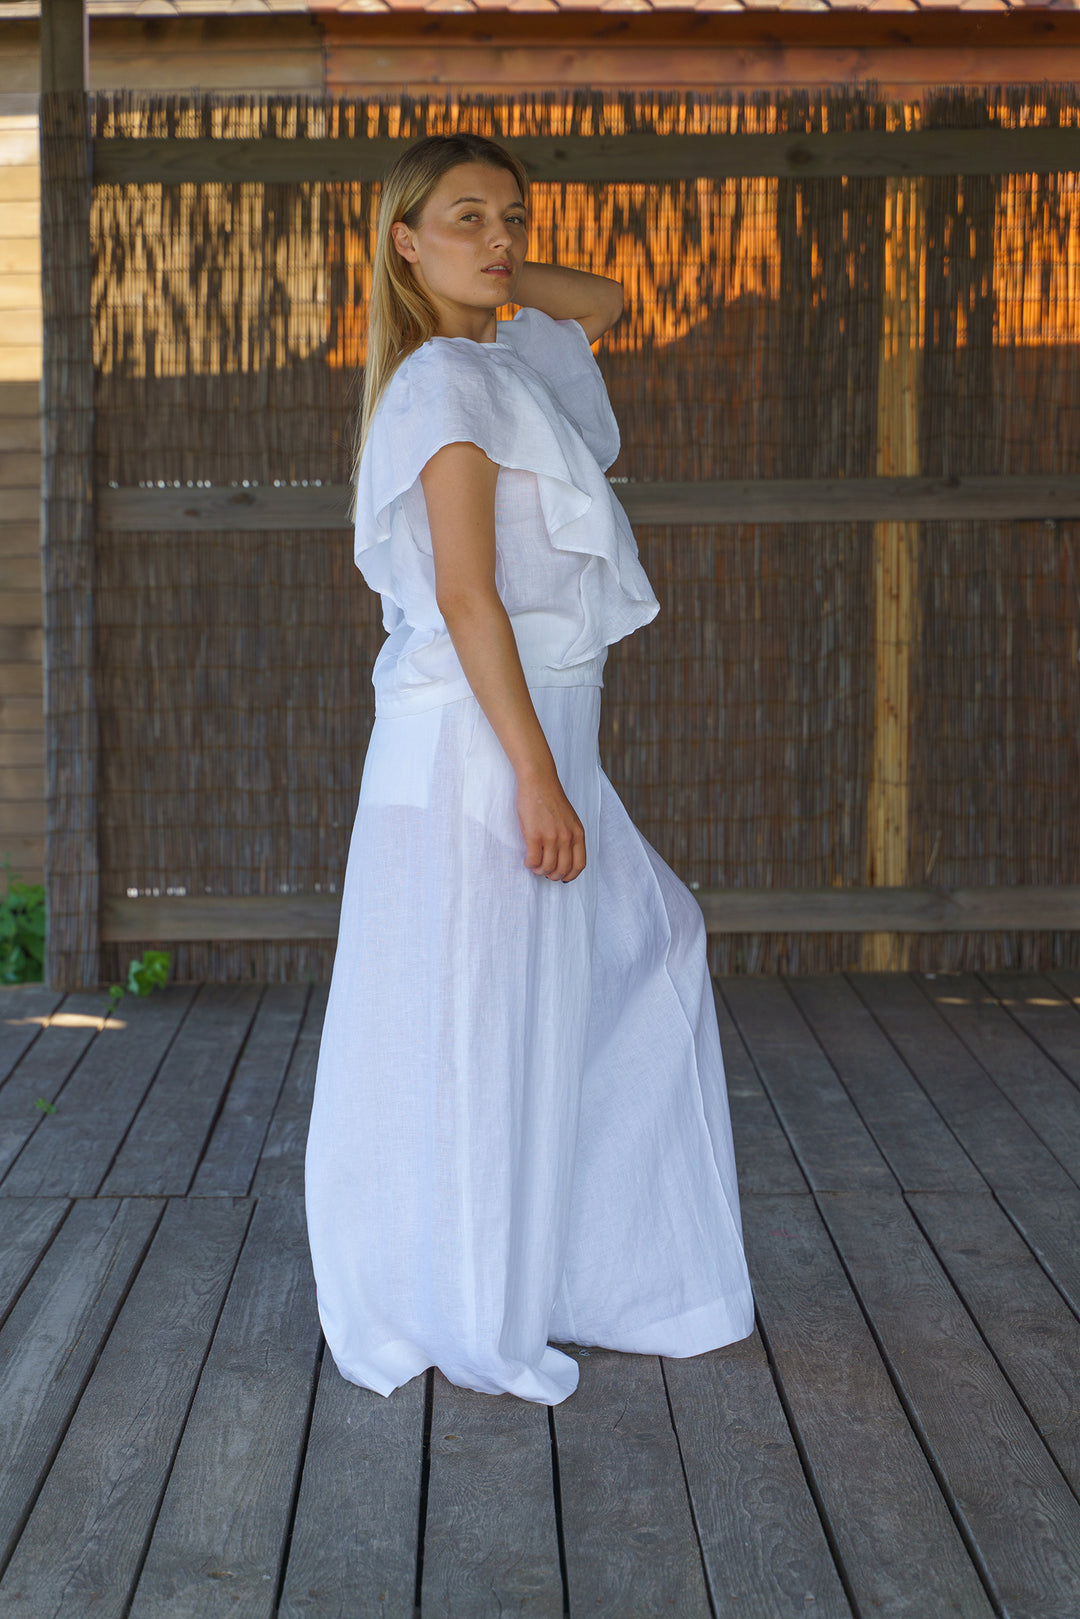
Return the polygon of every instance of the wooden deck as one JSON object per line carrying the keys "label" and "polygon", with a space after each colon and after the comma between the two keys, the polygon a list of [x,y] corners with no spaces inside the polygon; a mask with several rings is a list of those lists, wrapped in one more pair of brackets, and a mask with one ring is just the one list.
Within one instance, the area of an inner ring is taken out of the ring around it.
{"label": "wooden deck", "polygon": [[325,987],[178,986],[120,1006],[122,1028],[100,1027],[105,994],[57,996],[38,988],[0,991],[0,1554],[0,1615],[134,1619],[493,1615],[785,1619],[794,1615],[1076,1619],[1080,1605],[1080,973],[725,979],[717,986],[759,1330],[743,1343],[683,1362],[579,1348],[580,1388],[558,1408],[469,1393],[430,1371],[386,1399],[343,1382],[321,1344],[303,1223],[302,1159]]}

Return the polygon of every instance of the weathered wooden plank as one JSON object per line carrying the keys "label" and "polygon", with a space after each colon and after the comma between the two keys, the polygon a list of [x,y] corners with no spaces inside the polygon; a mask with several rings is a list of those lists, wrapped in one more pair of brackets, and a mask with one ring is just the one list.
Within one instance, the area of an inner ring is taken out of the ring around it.
{"label": "weathered wooden plank", "polygon": [[0,1474],[0,1564],[6,1559],[82,1390],[87,1376],[162,1211],[161,1202],[147,1200],[109,1201],[77,1202],[22,1293],[0,1334],[0,1453],[12,1460]]}
{"label": "weathered wooden plank", "polygon": [[19,1294],[49,1244],[69,1207],[66,1198],[11,1200],[0,1201],[0,1324],[6,1318]]}
{"label": "weathered wooden plank", "polygon": [[983,1190],[986,1183],[876,1021],[841,974],[797,975],[786,979],[787,988],[819,1041],[876,1143],[901,1185],[908,1190]]}
{"label": "weathered wooden plank", "polygon": [[273,1111],[282,1087],[308,999],[309,987],[303,984],[267,985],[250,1034],[240,1057],[191,1189],[193,1196],[245,1195],[249,1190]]}
{"label": "weathered wooden plank", "polygon": [[129,941],[150,938],[171,940],[336,938],[341,894],[311,894],[307,895],[145,897],[131,899],[107,896],[102,909],[102,937],[108,941]]}
{"label": "weathered wooden plank", "polygon": [[[879,130],[762,134],[668,135],[661,139],[649,134],[506,138],[505,145],[523,158],[534,181],[651,182],[702,177],[783,176],[794,178],[936,174],[1046,173],[1080,168],[1080,132],[1069,128]],[[401,139],[356,137],[292,139],[164,139],[108,137],[94,141],[94,176],[97,183],[124,184],[254,180],[280,182],[380,179],[407,142]]]}
{"label": "weathered wooden plank", "polygon": [[1056,1191],[1023,1191],[1010,1188],[996,1195],[1031,1250],[1058,1288],[1076,1315],[1080,1318],[1080,1197],[1072,1187],[1066,1194]]}
{"label": "weathered wooden plank", "polygon": [[[632,522],[653,525],[970,520],[980,518],[1042,519],[1076,517],[1080,512],[1080,476],[1065,474],[973,474],[966,475],[821,478],[616,482],[614,490]],[[98,491],[97,523],[103,531],[139,533],[141,540],[165,539],[173,532],[347,529],[351,486],[326,483],[298,487],[274,485],[153,488],[128,486]]]}
{"label": "weathered wooden plank", "polygon": [[219,1614],[245,1619],[272,1615],[309,1420],[321,1336],[316,1309],[302,1205],[296,1198],[259,1201],[229,1291],[176,1457],[131,1607],[131,1619],[208,1619]]}
{"label": "weathered wooden plank", "polygon": [[[912,879],[909,822],[912,734],[911,671],[918,658],[918,569],[922,535],[917,522],[888,520],[874,524],[871,542],[872,564],[874,704],[866,787],[864,882],[869,886],[907,885]],[[920,290],[926,219],[926,181],[920,177],[890,176],[884,186],[877,355],[876,474],[918,476],[925,310]],[[892,969],[907,967],[912,940],[898,933],[876,933],[863,936],[859,964],[867,968]]]}
{"label": "weathered wooden plank", "polygon": [[853,1187],[895,1188],[896,1180],[830,1064],[779,978],[760,975],[731,975],[721,980],[721,991],[786,1132],[801,1169],[812,1187],[825,1189]]}
{"label": "weathered wooden plank", "polygon": [[905,932],[962,932],[1005,929],[1080,928],[1080,885],[1049,887],[1021,885],[949,889],[925,885],[915,887],[697,890],[708,932],[774,931]]}
{"label": "weathered wooden plank", "polygon": [[979,976],[1020,1025],[1076,1084],[1080,1086],[1080,973],[1056,969],[1045,974],[981,972]]}
{"label": "weathered wooden plank", "polygon": [[758,1330],[747,1338],[717,1351],[684,1359],[664,1358],[663,1370],[715,1611],[726,1619],[775,1619],[778,1614],[813,1613],[817,1619],[850,1619],[850,1610],[773,1381]]}
{"label": "weathered wooden plank", "polygon": [[88,88],[88,18],[85,0],[50,0],[41,7],[40,37],[41,62],[41,92],[70,91],[82,92]]}
{"label": "weathered wooden plank", "polygon": [[308,1127],[323,1023],[330,985],[313,986],[299,1035],[295,1044],[286,1077],[269,1127],[252,1186],[253,1193],[258,1196],[302,1196],[304,1188],[304,1165]]}
{"label": "weathered wooden plank", "polygon": [[701,1559],[658,1358],[562,1345],[580,1361],[580,1381],[572,1397],[552,1408],[555,1424],[570,1611],[629,1619],[672,1613],[680,1619],[703,1619],[710,1612]]}
{"label": "weathered wooden plank", "polygon": [[44,977],[52,987],[65,990],[91,986],[100,981],[98,920],[100,889],[97,813],[98,722],[94,681],[94,381],[90,228],[92,158],[86,97],[81,88],[43,93],[40,104],[42,293],[44,332],[42,367],[42,550],[44,589],[44,654],[50,710],[47,732],[47,881],[49,920]]}
{"label": "weathered wooden plank", "polygon": [[[0,1092],[0,1175],[5,1175],[5,1182],[0,1182],[0,1195],[8,1194],[6,1174],[42,1124],[52,1126],[61,1118],[57,1100],[81,1058],[85,1055],[102,1024],[107,999],[101,992],[70,994],[15,1067]],[[35,1106],[38,1100],[58,1106],[56,1115],[45,1114]],[[43,1132],[43,1153],[51,1153],[55,1132]],[[40,1189],[34,1184],[26,1192],[11,1191],[10,1195],[36,1195]]]}
{"label": "weathered wooden plank", "polygon": [[[0,1187],[0,1196],[92,1196],[97,1190],[195,995],[193,985],[165,986],[147,1000],[131,998],[95,1037],[62,1089],[55,1114],[48,1115],[25,1146]],[[4,1120],[4,1093],[0,1091],[0,1120]]]}
{"label": "weathered wooden plank", "polygon": [[208,1137],[222,1095],[257,1008],[261,985],[204,984],[164,1059],[101,1188],[102,1195],[182,1195],[187,1192]]}
{"label": "weathered wooden plank", "polygon": [[764,1337],[856,1611],[896,1619],[926,1619],[929,1614],[953,1615],[955,1619],[990,1619],[993,1610],[901,1404],[811,1197],[751,1197],[742,1202],[748,1257]]}
{"label": "weathered wooden plank", "polygon": [[912,1414],[954,1511],[990,1580],[998,1608],[1017,1619],[1057,1619],[1080,1608],[1080,1507],[898,1194],[823,1194],[817,1201],[855,1288],[869,1315],[895,1381]]}
{"label": "weathered wooden plank", "polygon": [[[963,932],[1009,928],[1080,928],[1080,885],[1048,887],[1019,886],[978,889],[901,888],[819,889],[703,889],[695,891],[709,933],[816,931],[860,932]],[[338,929],[340,894],[229,896],[106,897],[102,912],[102,937],[108,941],[307,938],[334,938]]]}
{"label": "weathered wooden plank", "polygon": [[436,1368],[430,1440],[430,1473],[425,1527],[421,1608],[424,1614],[497,1619],[510,1611],[534,1619],[561,1619],[563,1604],[547,1407],[519,1399],[501,1400],[452,1385]]}
{"label": "weathered wooden plank", "polygon": [[[929,980],[919,975],[912,980],[1069,1174],[1080,1184],[1080,1090],[997,1002],[996,998],[974,975],[948,973]],[[1080,1015],[1075,1019],[1080,1033]]]}
{"label": "weathered wooden plank", "polygon": [[328,1350],[324,1350],[314,1411],[293,1527],[278,1619],[414,1619],[417,1538],[423,1450],[425,1378],[414,1378],[387,1397],[349,1383],[339,1373]]}
{"label": "weathered wooden plank", "polygon": [[977,1168],[996,1192],[1010,1190],[1075,1190],[1067,1173],[906,974],[852,973],[847,978],[881,1026]]}
{"label": "weathered wooden plank", "polygon": [[122,1619],[127,1606],[177,1443],[250,1215],[250,1206],[238,1200],[175,1200],[169,1205],[67,1431],[0,1587],[0,1612],[14,1619],[89,1619]]}
{"label": "weathered wooden plank", "polygon": [[[0,987],[0,1082],[6,1079],[16,1064],[39,1035],[44,1022],[60,1005],[63,997],[60,992],[49,990],[42,983]],[[41,704],[36,704],[39,714]]]}
{"label": "weathered wooden plank", "polygon": [[784,1136],[772,1103],[764,1089],[741,1036],[722,998],[720,988],[727,979],[714,980],[714,997],[724,1061],[740,1192],[806,1192],[807,1183]]}
{"label": "weathered wooden plank", "polygon": [[944,1268],[1074,1492],[1080,1495],[1080,1325],[1013,1225],[990,1194],[925,1193],[909,1195],[908,1202]]}

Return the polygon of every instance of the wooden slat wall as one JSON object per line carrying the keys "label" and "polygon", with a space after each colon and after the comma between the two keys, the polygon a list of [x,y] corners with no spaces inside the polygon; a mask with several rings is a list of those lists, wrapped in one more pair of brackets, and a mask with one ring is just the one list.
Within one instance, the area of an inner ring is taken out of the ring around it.
{"label": "wooden slat wall", "polygon": [[45,795],[42,699],[42,613],[39,521],[40,479],[40,383],[42,355],[39,220],[39,173],[37,115],[17,96],[5,95],[0,80],[0,859],[10,852],[13,874],[30,881],[43,880]]}

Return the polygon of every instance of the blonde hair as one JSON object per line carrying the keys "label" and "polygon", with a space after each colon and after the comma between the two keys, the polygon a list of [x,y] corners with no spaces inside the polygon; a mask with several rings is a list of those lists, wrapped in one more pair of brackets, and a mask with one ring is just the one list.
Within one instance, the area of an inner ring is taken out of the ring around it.
{"label": "blonde hair", "polygon": [[523,201],[527,200],[528,176],[523,163],[495,141],[480,135],[463,132],[425,137],[407,148],[395,161],[382,183],[375,247],[369,313],[366,364],[363,369],[352,473],[353,496],[350,520],[355,519],[356,487],[362,453],[376,408],[395,371],[407,355],[438,332],[438,315],[391,238],[391,228],[398,220],[415,229],[433,188],[450,169],[472,161],[508,170],[518,182]]}

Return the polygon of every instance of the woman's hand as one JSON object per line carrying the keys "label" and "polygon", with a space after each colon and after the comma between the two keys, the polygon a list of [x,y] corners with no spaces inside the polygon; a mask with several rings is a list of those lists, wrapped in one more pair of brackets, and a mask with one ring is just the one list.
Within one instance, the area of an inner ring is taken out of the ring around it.
{"label": "woman's hand", "polygon": [[556,319],[576,318],[584,329],[591,344],[617,323],[623,308],[623,287],[617,280],[595,273],[534,261],[526,261],[521,268],[510,300],[521,305],[534,307]]}
{"label": "woman's hand", "polygon": [[519,777],[516,802],[517,813],[526,844],[525,865],[537,875],[568,882],[580,875],[586,864],[585,834],[582,824],[562,788],[557,775],[550,774],[542,777],[530,776]]}

